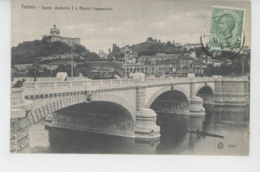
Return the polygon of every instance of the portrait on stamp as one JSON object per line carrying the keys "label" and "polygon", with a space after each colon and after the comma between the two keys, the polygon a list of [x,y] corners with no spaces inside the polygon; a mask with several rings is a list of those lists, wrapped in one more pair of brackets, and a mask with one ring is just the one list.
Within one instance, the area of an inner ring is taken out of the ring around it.
{"label": "portrait on stamp", "polygon": [[219,39],[224,40],[225,40],[229,39],[233,37],[232,31],[234,30],[235,26],[236,22],[235,24],[235,19],[230,15],[223,15],[223,16],[219,18],[218,25],[218,33]]}
{"label": "portrait on stamp", "polygon": [[243,39],[243,33],[244,17],[245,11],[244,9],[240,9],[224,7],[214,7],[213,5],[212,10],[212,19],[211,23],[210,42],[210,46],[211,50],[222,50],[237,51],[242,47]]}

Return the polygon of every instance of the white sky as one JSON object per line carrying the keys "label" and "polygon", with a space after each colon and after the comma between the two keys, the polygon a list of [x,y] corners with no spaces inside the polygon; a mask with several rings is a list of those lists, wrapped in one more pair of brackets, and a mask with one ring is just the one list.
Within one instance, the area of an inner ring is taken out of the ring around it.
{"label": "white sky", "polygon": [[[246,40],[245,45],[251,46],[250,42],[251,30],[251,26],[250,3],[248,3],[238,1],[226,2],[213,0],[209,1],[187,0],[178,1],[162,0],[144,0],[140,1],[136,0],[114,0],[106,1],[97,0],[93,1],[83,0],[18,0],[13,0],[12,5],[12,47],[24,41],[31,41],[37,39],[41,39],[43,35],[49,34],[49,30],[55,23],[60,30],[61,36],[70,37],[77,37],[81,39],[81,44],[91,51],[103,50],[107,52],[114,42],[121,47],[124,43],[130,45],[139,43],[145,41],[147,37],[152,37],[158,39],[164,42],[173,40],[182,44],[189,43],[199,43],[199,36],[202,31],[209,30],[211,13],[211,6],[216,5],[237,7],[246,9],[246,15],[245,32]],[[74,7],[84,6],[85,7],[112,7],[114,11],[105,11],[101,12],[93,11],[74,11],[52,10],[41,10],[42,5],[47,6],[69,6],[74,5]],[[21,9],[21,4],[28,5],[36,5],[36,9],[29,9],[25,10]]]}

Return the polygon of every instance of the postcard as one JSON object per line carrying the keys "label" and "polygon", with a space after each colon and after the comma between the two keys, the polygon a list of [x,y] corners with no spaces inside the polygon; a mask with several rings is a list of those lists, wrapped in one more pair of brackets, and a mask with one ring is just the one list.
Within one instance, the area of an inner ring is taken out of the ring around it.
{"label": "postcard", "polygon": [[76,0],[13,0],[11,6],[11,92],[10,153],[87,154],[107,154],[198,155],[248,156],[250,139],[250,83],[251,49],[251,2],[247,0],[243,1],[201,0],[170,1],[164,0],[126,0],[122,1],[116,0]]}

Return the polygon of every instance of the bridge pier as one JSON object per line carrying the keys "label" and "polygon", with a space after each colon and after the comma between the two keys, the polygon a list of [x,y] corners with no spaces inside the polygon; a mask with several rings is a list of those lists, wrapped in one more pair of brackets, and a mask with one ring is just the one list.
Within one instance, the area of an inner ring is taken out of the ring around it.
{"label": "bridge pier", "polygon": [[214,104],[223,105],[222,92],[222,76],[213,76],[215,79],[215,83],[214,98]]}
{"label": "bridge pier", "polygon": [[157,115],[152,109],[144,108],[139,111],[138,111],[136,115],[135,130],[135,139],[140,140],[156,139],[160,138],[160,127],[156,125],[156,117]]}
{"label": "bridge pier", "polygon": [[245,76],[243,77],[244,81],[244,88],[245,100],[248,104],[250,102],[250,98],[249,95],[250,95],[249,91],[250,87],[248,77]]}
{"label": "bridge pier", "polygon": [[24,99],[24,95],[23,88],[19,88],[12,92],[14,93],[10,96],[12,96],[11,115],[11,119],[10,124],[11,124],[10,137],[10,152],[15,153],[24,153],[29,152],[29,131],[30,123],[27,117],[27,113],[30,108],[31,110],[32,101],[28,101]]}
{"label": "bridge pier", "polygon": [[55,113],[57,112],[53,112],[49,114],[45,117],[45,126],[47,126],[47,127],[52,124],[54,115],[54,113]]}
{"label": "bridge pier", "polygon": [[158,147],[160,143],[160,139],[154,140],[136,140],[136,138],[134,142],[135,152],[137,154],[156,154],[157,152],[157,147]]}
{"label": "bridge pier", "polygon": [[196,97],[195,88],[195,83],[194,78],[195,80],[195,75],[193,74],[189,74],[188,76],[190,80],[190,114],[193,115],[200,115],[204,116],[205,114],[205,108],[203,106],[203,99],[197,96]]}
{"label": "bridge pier", "polygon": [[203,106],[203,99],[197,96],[193,96],[195,97],[191,97],[190,100],[190,114],[193,115],[199,115],[204,116],[205,114],[205,108]]}
{"label": "bridge pier", "polygon": [[135,131],[135,139],[138,140],[143,140],[156,139],[160,138],[160,127],[156,125],[156,119],[157,115],[155,111],[151,109],[147,108],[145,108],[145,87],[143,86],[139,86],[141,87],[137,87],[136,92],[136,115],[134,133]]}
{"label": "bridge pier", "polygon": [[242,106],[240,105],[244,106],[248,104],[249,102],[249,82],[248,77],[244,76],[245,77],[228,77],[216,76],[212,76],[215,78],[215,82],[214,101],[215,105]]}
{"label": "bridge pier", "polygon": [[26,111],[23,109],[12,109],[11,114],[11,124],[10,143],[10,151],[13,153],[24,153],[29,152],[29,122],[26,116]]}

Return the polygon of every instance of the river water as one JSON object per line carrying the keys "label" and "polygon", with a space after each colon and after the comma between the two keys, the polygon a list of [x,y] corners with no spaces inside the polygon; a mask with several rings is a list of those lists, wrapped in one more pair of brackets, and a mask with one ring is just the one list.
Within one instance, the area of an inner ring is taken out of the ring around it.
{"label": "river water", "polygon": [[98,154],[171,154],[202,155],[248,155],[249,149],[249,107],[247,106],[240,107],[220,106],[210,106],[210,105],[206,107],[206,116],[201,118],[196,117],[194,118],[189,115],[167,114],[159,113],[157,119],[157,123],[161,128],[161,138],[158,140],[146,142],[128,138],[83,132],[79,131],[73,131],[65,129],[46,129],[43,122],[36,124],[30,128],[30,153],[75,153]]}

